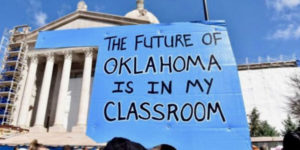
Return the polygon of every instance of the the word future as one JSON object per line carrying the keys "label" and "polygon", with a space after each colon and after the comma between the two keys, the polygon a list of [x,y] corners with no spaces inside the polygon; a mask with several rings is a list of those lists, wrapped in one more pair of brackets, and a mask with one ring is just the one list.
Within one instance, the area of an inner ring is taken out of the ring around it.
{"label": "the word future", "polygon": [[[193,69],[197,69],[206,74],[216,73],[222,71],[222,67],[217,58],[213,53],[208,55],[194,54],[187,52],[182,53],[190,55],[180,55],[172,56],[172,54],[164,54],[163,49],[172,49],[175,51],[180,50],[180,48],[192,48],[196,44],[192,42],[195,41],[205,46],[217,46],[222,39],[221,32],[213,32],[211,33],[205,33],[197,40],[193,39],[192,34],[160,35],[151,36],[145,35],[137,35],[130,41],[125,37],[111,36],[104,39],[107,43],[107,52],[118,51],[122,51],[131,50],[134,56],[127,57],[115,57],[113,56],[104,61],[103,66],[103,72],[108,75],[113,75],[117,77],[115,81],[112,84],[111,94],[134,94],[136,88],[149,86],[149,89],[144,93],[147,99],[156,98],[155,104],[151,104],[151,101],[142,102],[138,104],[134,102],[131,102],[130,106],[121,103],[130,103],[123,100],[105,100],[107,101],[103,108],[103,113],[105,120],[111,122],[115,121],[138,120],[167,120],[186,121],[194,120],[200,122],[210,120],[212,114],[218,114],[222,122],[226,122],[226,118],[223,112],[221,104],[219,101],[209,102],[204,103],[199,101],[190,100],[196,103],[190,103],[188,102],[183,105],[179,105],[175,103],[165,102],[169,104],[157,103],[157,100],[164,101],[158,97],[165,94],[172,95],[176,98],[176,93],[173,92],[173,81],[155,81],[151,79],[142,83],[134,83],[134,81],[120,81],[118,76],[123,74],[134,75],[139,75],[151,73],[155,74],[157,76],[164,73],[171,75],[174,73],[186,73]],[[214,83],[214,79],[209,77],[203,78],[192,77],[193,79],[187,80],[185,86],[185,92],[188,96],[192,88],[199,89],[200,94],[204,94],[209,95]],[[156,51],[161,49],[162,53],[158,56],[151,55],[145,60],[139,60],[135,53],[141,49],[144,50],[151,50]],[[132,42],[130,48],[127,47],[128,42]],[[135,101],[137,100],[132,99],[129,101]],[[201,57],[209,57],[204,59]],[[214,69],[213,73],[210,71]]]}

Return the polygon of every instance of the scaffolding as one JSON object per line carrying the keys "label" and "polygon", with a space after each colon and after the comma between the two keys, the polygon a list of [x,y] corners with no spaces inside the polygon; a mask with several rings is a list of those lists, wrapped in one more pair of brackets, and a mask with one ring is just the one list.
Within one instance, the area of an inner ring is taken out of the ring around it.
{"label": "scaffolding", "polygon": [[[26,43],[26,35],[29,31],[29,27],[26,25],[16,27],[8,33],[4,33],[1,42],[1,47],[0,56],[2,55],[3,59],[2,60],[0,73],[0,125],[11,125],[13,120],[13,116],[15,109],[14,103],[18,100],[18,95],[20,88],[20,82],[22,78],[21,74],[26,64],[26,54],[28,47]],[[20,39],[22,40],[15,40]]]}
{"label": "scaffolding", "polygon": [[[0,42],[0,60],[2,60],[3,60],[5,52],[6,52],[7,47],[9,44],[9,40],[10,34],[8,29],[4,29],[3,35]],[[0,61],[0,64],[1,68],[0,70],[4,70],[3,69],[2,62]]]}

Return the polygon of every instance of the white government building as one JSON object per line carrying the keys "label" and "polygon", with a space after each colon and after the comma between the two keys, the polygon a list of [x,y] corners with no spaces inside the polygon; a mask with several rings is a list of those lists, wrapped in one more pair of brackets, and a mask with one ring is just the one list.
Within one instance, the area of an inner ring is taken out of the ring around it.
{"label": "white government building", "polygon": [[[142,24],[159,23],[158,19],[150,12],[145,9],[143,0],[137,0],[137,8],[123,16],[119,16],[88,11],[87,6],[84,1],[80,1],[75,12],[58,19],[34,31],[30,31],[28,26],[19,26],[13,29],[7,47],[7,51],[4,57],[2,76],[0,83],[0,120],[2,125],[12,125],[8,128],[24,132],[21,134],[13,134],[9,131],[3,130],[1,134],[4,140],[0,140],[0,144],[28,144],[33,139],[38,138],[43,144],[54,145],[98,145],[85,135],[89,103],[97,52],[97,47],[80,47],[72,48],[52,49],[40,51],[34,49],[36,40],[40,31],[72,29]],[[252,108],[256,107],[260,110],[262,119],[266,119],[272,125],[279,129],[282,128],[281,121],[285,119],[287,114],[284,110],[286,101],[285,95],[290,93],[293,89],[287,84],[289,76],[299,71],[296,61],[289,62],[246,65],[239,66],[239,73],[247,114]]]}

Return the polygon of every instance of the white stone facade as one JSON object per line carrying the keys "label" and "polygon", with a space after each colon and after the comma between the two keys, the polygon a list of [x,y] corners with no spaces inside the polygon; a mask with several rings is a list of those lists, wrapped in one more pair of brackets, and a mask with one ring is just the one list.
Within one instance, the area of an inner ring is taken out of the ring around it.
{"label": "white stone facade", "polygon": [[290,78],[300,74],[300,67],[284,67],[280,68],[270,68],[250,70],[243,70],[239,71],[239,74],[242,92],[246,111],[249,115],[253,108],[256,107],[260,113],[261,120],[267,120],[269,124],[277,129],[278,131],[283,130],[283,123],[282,125],[283,120],[287,119],[288,111],[288,105],[287,107],[288,100],[288,96],[293,96],[295,93],[295,89],[291,86],[291,82]]}
{"label": "white stone facade", "polygon": [[[21,88],[16,92],[20,95],[14,104],[16,109],[13,113],[12,125],[27,129],[33,133],[58,132],[64,132],[85,133],[86,127],[93,75],[95,67],[97,51],[97,47],[84,47],[56,49],[35,50],[34,47],[39,31],[52,30],[78,29],[82,28],[101,27],[124,25],[145,24],[152,23],[146,20],[100,13],[87,11],[87,6],[84,1],[80,1],[75,12],[63,17],[27,34],[25,43],[27,46],[27,56],[25,61],[27,64],[22,71],[22,79],[19,83]],[[19,41],[25,40],[19,37],[14,37],[14,41]]]}
{"label": "white stone facade", "polygon": [[[14,125],[24,128],[30,128],[30,132],[45,132],[47,131],[45,127],[48,127],[50,132],[65,132],[71,128],[75,132],[79,132],[84,133],[86,128],[87,117],[91,88],[91,84],[93,67],[93,63],[95,63],[95,55],[98,49],[92,48],[71,48],[67,49],[61,49],[41,51],[28,51],[29,65],[25,87],[21,102],[18,107],[21,111],[15,111],[17,117]],[[77,106],[78,111],[74,111],[74,106]],[[72,77],[71,73],[75,74],[75,77]],[[78,85],[78,80],[82,82]],[[74,100],[80,96],[79,100]],[[33,110],[28,109],[33,107]],[[76,77],[76,75],[83,77]],[[73,101],[80,104],[73,103]],[[53,76],[54,72],[56,77]],[[54,67],[55,64],[58,67]],[[71,104],[75,105],[71,107]]]}

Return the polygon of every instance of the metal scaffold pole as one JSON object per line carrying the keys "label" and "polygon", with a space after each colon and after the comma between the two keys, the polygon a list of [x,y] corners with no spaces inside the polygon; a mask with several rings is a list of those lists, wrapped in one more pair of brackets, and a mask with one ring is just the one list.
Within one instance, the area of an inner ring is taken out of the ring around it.
{"label": "metal scaffold pole", "polygon": [[204,14],[205,20],[208,21],[209,20],[209,16],[207,4],[207,0],[203,0],[203,4]]}

